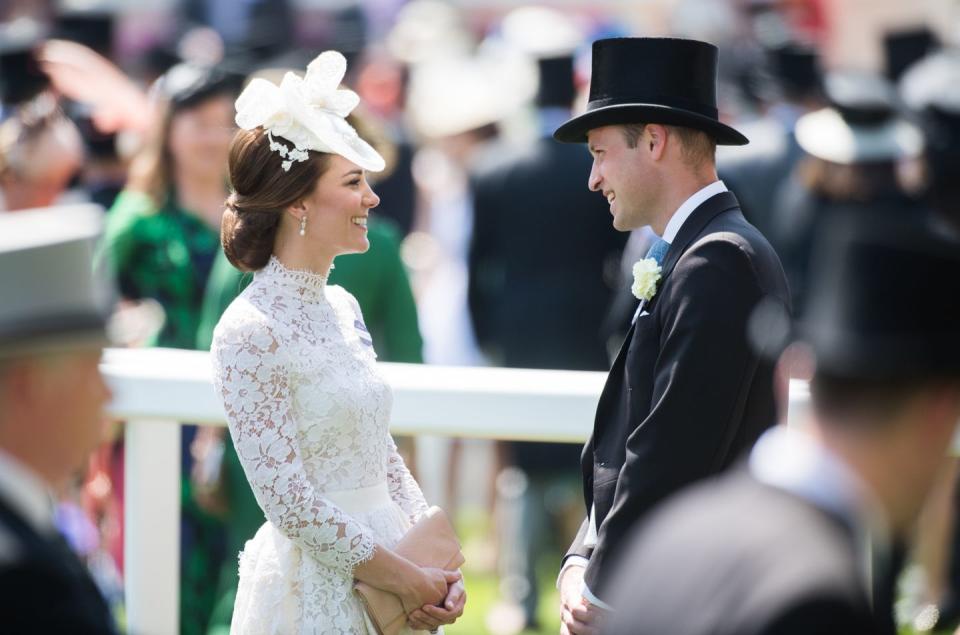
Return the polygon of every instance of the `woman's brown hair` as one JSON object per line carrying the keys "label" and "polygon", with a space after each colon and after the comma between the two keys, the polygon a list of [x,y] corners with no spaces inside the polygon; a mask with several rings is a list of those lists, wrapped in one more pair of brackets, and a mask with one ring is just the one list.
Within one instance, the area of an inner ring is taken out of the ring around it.
{"label": "woman's brown hair", "polygon": [[[228,163],[229,179],[233,191],[227,200],[221,224],[221,241],[228,260],[237,268],[247,272],[259,270],[266,265],[273,251],[275,238],[284,210],[312,193],[319,179],[329,166],[329,154],[310,151],[308,161],[292,162],[289,171],[283,171],[281,166],[283,159],[277,152],[270,149],[270,139],[262,127],[251,130],[239,130],[231,145]],[[290,144],[279,137],[273,140],[292,149]]]}

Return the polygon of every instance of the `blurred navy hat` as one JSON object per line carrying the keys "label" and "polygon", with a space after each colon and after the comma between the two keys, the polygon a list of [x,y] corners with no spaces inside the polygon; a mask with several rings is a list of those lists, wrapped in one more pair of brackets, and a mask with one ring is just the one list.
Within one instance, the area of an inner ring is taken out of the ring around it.
{"label": "blurred navy hat", "polygon": [[934,33],[926,26],[887,32],[883,38],[886,76],[893,82],[898,82],[906,70],[939,46],[938,40]]}
{"label": "blurred navy hat", "polygon": [[818,52],[811,46],[796,42],[792,42],[770,48],[767,53],[771,71],[782,89],[788,96],[814,94],[822,93],[823,87],[823,76]]}
{"label": "blurred navy hat", "polygon": [[114,296],[106,272],[96,273],[94,269],[94,251],[102,229],[103,211],[96,205],[76,205],[0,214],[0,293],[4,299],[0,306],[0,357],[6,357],[107,345],[106,324]]}
{"label": "blurred navy hat", "polygon": [[572,104],[576,96],[575,73],[574,58],[572,54],[566,56],[542,58],[537,59],[537,66],[539,74],[538,90],[535,99],[536,106],[547,107],[555,106],[569,108]]}
{"label": "blurred navy hat", "polygon": [[78,6],[63,9],[55,16],[53,31],[53,38],[68,40],[82,44],[108,58],[113,58],[115,31],[115,11],[103,6],[96,6],[88,7]]}
{"label": "blurred navy hat", "polygon": [[823,75],[819,54],[815,48],[799,41],[791,41],[763,44],[762,63],[751,63],[742,73],[741,79],[744,88],[749,95],[758,97],[767,102],[774,102],[784,99],[792,101],[800,101],[810,98],[822,99],[823,95]]}
{"label": "blurred navy hat", "polygon": [[762,302],[749,319],[750,342],[766,357],[775,357],[794,341],[810,346],[819,372],[852,379],[881,380],[960,376],[960,306],[953,292],[960,277],[960,244],[921,224],[892,219],[867,218],[861,215],[840,215],[819,235],[812,273],[812,295],[805,314],[793,322],[781,305],[769,300]]}
{"label": "blurred navy hat", "polygon": [[960,49],[944,49],[928,56],[913,65],[903,76],[900,83],[900,94],[907,107],[917,115],[925,133],[929,150],[947,152],[960,152]]}
{"label": "blurred navy hat", "polygon": [[170,101],[174,110],[193,107],[214,96],[239,93],[243,82],[243,77],[218,66],[206,66],[184,62],[174,66],[158,79],[154,88],[157,94]]}
{"label": "blurred navy hat", "polygon": [[585,39],[583,29],[570,15],[549,7],[528,5],[515,8],[505,15],[500,26],[500,36],[506,44],[520,51],[536,61],[539,78],[535,104],[541,107],[559,107],[570,108],[576,96],[574,55]]}
{"label": "blurred navy hat", "polygon": [[610,38],[593,42],[591,84],[586,112],[564,123],[553,133],[556,140],[568,143],[584,143],[588,130],[609,125],[636,123],[658,123],[682,126],[704,131],[722,145],[745,145],[749,141],[742,134],[719,120],[716,95],[717,89],[718,48],[711,44],[695,40],[672,38]]}
{"label": "blurred navy hat", "polygon": [[801,148],[811,155],[830,162],[841,164],[888,161],[918,156],[923,150],[923,137],[919,129],[902,116],[899,110],[895,88],[882,76],[864,72],[835,72],[827,75],[824,86],[829,107],[805,115],[798,120],[796,127],[796,139]]}
{"label": "blurred navy hat", "polygon": [[49,86],[49,81],[39,64],[34,51],[47,35],[46,29],[37,21],[27,18],[21,18],[7,23],[0,23],[0,104],[13,106],[30,101]]}

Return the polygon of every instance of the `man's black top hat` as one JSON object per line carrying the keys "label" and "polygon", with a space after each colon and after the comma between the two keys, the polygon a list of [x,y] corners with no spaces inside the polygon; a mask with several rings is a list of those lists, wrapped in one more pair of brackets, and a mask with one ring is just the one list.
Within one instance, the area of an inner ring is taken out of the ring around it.
{"label": "man's black top hat", "polygon": [[[841,216],[827,226],[818,243],[813,266],[813,292],[805,314],[792,324],[783,312],[775,310],[772,304],[760,304],[750,323],[751,338],[765,353],[776,353],[793,340],[811,346],[818,372],[851,379],[872,380],[923,379],[937,377],[960,377],[960,306],[954,292],[960,279],[960,244],[915,221],[869,219],[857,214]],[[779,345],[770,345],[776,336],[782,337]]]}
{"label": "man's black top hat", "polygon": [[591,129],[608,125],[634,123],[657,123],[688,127],[708,132],[720,145],[745,145],[749,140],[736,130],[718,121],[716,83],[718,63],[718,49],[713,45],[695,40],[668,38],[613,38],[594,41],[592,52],[592,72],[589,99],[586,112],[566,122],[555,131],[554,138],[560,142],[581,143],[586,141],[586,133]]}

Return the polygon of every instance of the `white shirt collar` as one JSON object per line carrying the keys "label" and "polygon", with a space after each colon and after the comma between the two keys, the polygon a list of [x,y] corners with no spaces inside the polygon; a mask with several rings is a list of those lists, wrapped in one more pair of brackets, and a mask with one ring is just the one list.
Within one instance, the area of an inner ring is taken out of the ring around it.
{"label": "white shirt collar", "polygon": [[0,448],[0,496],[36,530],[43,532],[54,529],[53,498],[49,488],[44,480],[22,463]]}
{"label": "white shirt collar", "polygon": [[717,194],[728,191],[727,187],[721,180],[717,180],[696,192],[685,201],[670,218],[661,238],[668,243],[672,244],[686,219],[704,202]]}

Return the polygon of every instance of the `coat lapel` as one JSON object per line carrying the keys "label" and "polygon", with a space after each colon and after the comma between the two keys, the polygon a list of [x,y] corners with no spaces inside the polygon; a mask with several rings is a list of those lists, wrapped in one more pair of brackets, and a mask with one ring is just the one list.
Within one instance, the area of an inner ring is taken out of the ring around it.
{"label": "coat lapel", "polygon": [[714,195],[695,209],[683,224],[667,252],[662,266],[661,283],[667,278],[675,267],[681,256],[690,245],[701,233],[706,225],[719,214],[732,209],[739,208],[739,203],[735,195],[728,191]]}
{"label": "coat lapel", "polygon": [[[658,289],[662,287],[684,252],[701,233],[706,225],[719,214],[732,209],[739,208],[739,204],[734,194],[730,191],[718,193],[700,205],[684,222],[665,256]],[[605,417],[600,417],[605,403],[621,386],[623,381],[622,370],[625,356],[635,332],[637,317],[632,323],[613,363],[599,401],[594,429],[594,436]],[[656,294],[651,300],[642,303],[643,309],[651,311],[660,294]]]}

